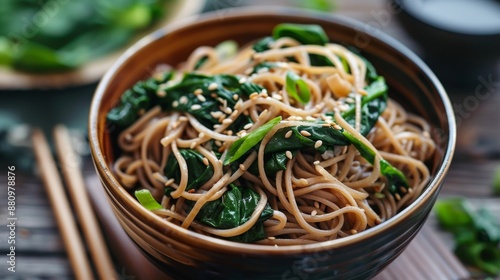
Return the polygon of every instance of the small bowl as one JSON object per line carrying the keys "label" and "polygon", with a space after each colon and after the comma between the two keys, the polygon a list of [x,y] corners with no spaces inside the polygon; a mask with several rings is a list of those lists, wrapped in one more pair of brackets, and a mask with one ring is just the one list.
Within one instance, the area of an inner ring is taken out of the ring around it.
{"label": "small bowl", "polygon": [[[170,25],[146,37],[124,53],[106,74],[96,90],[91,107],[89,121],[89,133],[92,156],[109,201],[119,221],[130,237],[155,264],[173,277],[181,279],[206,278],[245,279],[255,278],[278,279],[323,279],[327,278],[344,279],[366,279],[374,276],[398,256],[418,232],[425,221],[437,197],[454,152],[456,132],[453,111],[445,91],[435,76],[421,60],[398,42],[379,32],[364,32],[371,29],[358,22],[335,15],[279,8],[234,10],[209,14],[198,19]],[[403,104],[407,109],[424,117],[433,127],[432,136],[437,143],[437,152],[429,162],[432,179],[419,198],[394,217],[380,225],[352,236],[331,241],[299,246],[282,246],[278,247],[237,243],[206,236],[181,228],[163,220],[144,208],[120,184],[115,177],[111,168],[114,157],[110,139],[114,127],[107,126],[105,117],[124,91],[136,82],[149,76],[150,70],[160,63],[176,65],[186,59],[190,52],[200,45],[214,45],[229,38],[243,44],[270,34],[274,26],[283,22],[289,22],[321,25],[333,41],[358,47],[366,58],[373,62],[380,74],[384,75],[390,88],[391,96]]]}

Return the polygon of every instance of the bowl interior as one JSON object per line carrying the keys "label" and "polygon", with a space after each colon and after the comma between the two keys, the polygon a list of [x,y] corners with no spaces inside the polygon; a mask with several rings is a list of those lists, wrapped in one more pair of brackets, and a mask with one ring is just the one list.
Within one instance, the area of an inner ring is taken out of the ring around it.
{"label": "bowl interior", "polygon": [[[265,253],[269,254],[304,253],[324,248],[334,248],[348,245],[374,237],[397,227],[400,221],[411,218],[425,219],[436,197],[451,160],[454,148],[455,134],[455,126],[453,114],[449,101],[444,90],[432,72],[410,51],[394,40],[376,31],[372,31],[359,23],[342,17],[323,14],[313,14],[285,9],[277,8],[265,11],[246,10],[223,15],[213,14],[202,18],[194,22],[189,21],[166,27],[146,37],[123,54],[103,78],[94,96],[90,112],[89,131],[92,153],[98,172],[109,196],[113,197],[112,202],[118,204],[129,211],[145,224],[160,232],[168,232],[174,238],[188,242],[201,242],[214,250],[221,250],[226,252]],[[390,97],[402,103],[405,108],[424,117],[433,127],[432,136],[438,144],[437,153],[429,163],[432,177],[430,184],[421,196],[407,208],[382,226],[378,226],[353,236],[322,244],[273,248],[249,244],[242,244],[218,240],[175,227],[175,228],[141,207],[138,202],[121,187],[111,172],[111,164],[114,158],[111,137],[115,129],[107,125],[105,119],[106,114],[118,101],[122,93],[136,82],[149,76],[156,65],[163,63],[175,66],[184,61],[195,48],[202,45],[214,45],[228,39],[235,40],[241,45],[245,44],[270,34],[274,26],[284,22],[322,25],[332,42],[353,46],[361,51],[361,54],[373,63],[381,75],[385,76],[390,89]]]}

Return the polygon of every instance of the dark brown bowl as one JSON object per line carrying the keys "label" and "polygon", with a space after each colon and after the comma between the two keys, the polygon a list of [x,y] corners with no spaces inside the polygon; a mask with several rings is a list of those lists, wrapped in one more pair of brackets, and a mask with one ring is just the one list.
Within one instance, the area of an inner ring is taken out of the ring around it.
{"label": "dark brown bowl", "polygon": [[[198,19],[168,26],[146,37],[123,54],[101,81],[95,93],[90,112],[89,125],[89,134],[94,162],[113,210],[127,233],[152,261],[175,278],[183,279],[202,278],[251,279],[328,279],[366,279],[374,276],[399,255],[417,233],[425,221],[436,199],[451,161],[455,143],[455,125],[453,111],[444,89],[429,68],[415,55],[396,41],[378,32],[374,34],[363,32],[367,29],[363,24],[339,16],[278,8],[269,8],[265,10],[245,9],[223,13],[217,12]],[[423,116],[433,127],[433,136],[438,144],[437,152],[430,162],[431,181],[419,198],[396,216],[380,225],[350,237],[310,245],[273,247],[260,245],[237,243],[204,236],[168,223],[144,208],[118,183],[111,170],[113,156],[109,138],[113,128],[106,125],[105,115],[116,103],[123,91],[139,80],[148,77],[150,70],[160,63],[175,65],[187,58],[188,54],[200,45],[214,45],[229,38],[244,44],[269,34],[274,26],[282,22],[311,23],[321,25],[333,41],[357,47],[387,79],[392,97],[403,103],[407,109]]]}

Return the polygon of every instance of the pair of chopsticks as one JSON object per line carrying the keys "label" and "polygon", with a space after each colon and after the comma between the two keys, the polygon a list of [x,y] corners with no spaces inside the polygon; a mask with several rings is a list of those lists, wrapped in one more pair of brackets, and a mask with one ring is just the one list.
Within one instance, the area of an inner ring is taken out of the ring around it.
{"label": "pair of chopsticks", "polygon": [[[54,128],[54,139],[60,167],[73,205],[80,222],[83,234],[99,279],[117,279],[116,273],[88,196],[79,164],[80,158],[73,149],[68,131],[64,126],[60,125]],[[35,130],[32,136],[33,146],[39,169],[61,234],[76,279],[94,279],[94,275],[87,256],[85,246],[82,240],[61,180],[56,164],[45,136],[41,130]]]}

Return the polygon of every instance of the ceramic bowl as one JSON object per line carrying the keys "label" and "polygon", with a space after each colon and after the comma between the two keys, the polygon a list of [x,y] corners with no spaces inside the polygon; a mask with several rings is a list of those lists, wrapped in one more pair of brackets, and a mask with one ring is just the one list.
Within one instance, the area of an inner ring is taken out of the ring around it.
{"label": "ceramic bowl", "polygon": [[[93,159],[109,201],[119,221],[132,240],[138,245],[150,260],[174,278],[185,279],[366,279],[377,274],[403,251],[424,223],[438,195],[453,155],[455,142],[455,125],[453,111],[445,91],[438,80],[424,63],[404,46],[380,32],[372,33],[372,29],[358,22],[335,15],[279,8],[247,9],[211,13],[196,19],[167,26],[147,36],[123,54],[103,78],[96,91],[91,106],[89,121],[89,136]],[[283,246],[277,247],[237,243],[205,236],[181,228],[163,220],[144,208],[116,180],[111,168],[114,156],[110,138],[114,128],[106,125],[105,115],[116,103],[122,93],[136,82],[149,76],[150,70],[160,63],[176,65],[186,59],[189,53],[201,45],[214,45],[229,38],[244,44],[270,34],[274,26],[284,22],[322,25],[332,41],[354,46],[361,50],[362,54],[374,64],[380,74],[386,77],[390,90],[391,96],[403,104],[408,110],[423,116],[433,127],[432,135],[438,144],[436,154],[429,162],[431,181],[418,199],[394,217],[380,225],[355,235],[332,241],[300,246]]]}

